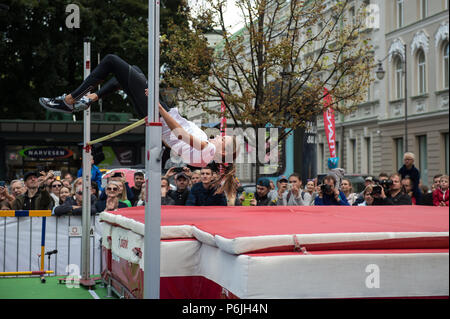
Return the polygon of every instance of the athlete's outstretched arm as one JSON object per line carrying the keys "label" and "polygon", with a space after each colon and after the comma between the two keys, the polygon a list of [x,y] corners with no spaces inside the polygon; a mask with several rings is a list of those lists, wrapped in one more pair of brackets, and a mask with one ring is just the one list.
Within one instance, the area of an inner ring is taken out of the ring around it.
{"label": "athlete's outstretched arm", "polygon": [[208,142],[199,140],[200,139],[196,138],[190,134],[174,119],[172,117],[160,104],[159,106],[159,112],[160,114],[163,118],[172,132],[177,132],[174,134],[176,134],[178,138],[183,140],[184,141],[189,141],[189,145],[199,150],[203,150],[208,144]]}

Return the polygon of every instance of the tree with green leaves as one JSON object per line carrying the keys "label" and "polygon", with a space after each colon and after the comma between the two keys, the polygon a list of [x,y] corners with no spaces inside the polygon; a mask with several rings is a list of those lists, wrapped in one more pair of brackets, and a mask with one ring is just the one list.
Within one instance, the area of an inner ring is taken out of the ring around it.
{"label": "tree with green leaves", "polygon": [[[224,21],[225,0],[211,0],[210,7],[202,15],[200,21],[215,17],[223,36],[222,42],[209,57],[211,61],[209,75],[183,77],[179,73],[168,71],[165,80],[168,85],[180,88],[180,99],[195,107],[202,105],[207,112],[222,116],[220,110],[208,107],[208,103],[225,103],[227,117],[244,130],[250,127],[256,131],[269,125],[281,129],[279,140],[283,139],[296,128],[303,127],[324,111],[325,87],[333,98],[330,107],[343,114],[351,112],[365,99],[368,86],[372,80],[371,71],[374,65],[371,46],[365,23],[367,15],[364,8],[354,8],[351,1],[291,0],[235,0],[244,21],[244,28],[233,35]],[[205,42],[199,41],[186,52],[181,45],[169,58],[187,68],[201,56],[208,53]],[[182,41],[183,36],[174,32],[168,43],[176,43]],[[201,28],[196,28],[198,19],[191,17],[193,29],[201,35]],[[253,145],[259,146],[257,134]],[[265,164],[257,160],[257,165]]]}

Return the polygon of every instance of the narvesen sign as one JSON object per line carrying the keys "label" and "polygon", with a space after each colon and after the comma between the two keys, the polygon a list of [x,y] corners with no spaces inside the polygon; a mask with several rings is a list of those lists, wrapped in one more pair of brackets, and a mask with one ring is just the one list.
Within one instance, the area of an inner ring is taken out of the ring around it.
{"label": "narvesen sign", "polygon": [[59,147],[31,147],[33,148],[24,149],[19,152],[20,155],[27,158],[40,160],[55,159],[63,159],[71,157],[73,153],[70,149]]}

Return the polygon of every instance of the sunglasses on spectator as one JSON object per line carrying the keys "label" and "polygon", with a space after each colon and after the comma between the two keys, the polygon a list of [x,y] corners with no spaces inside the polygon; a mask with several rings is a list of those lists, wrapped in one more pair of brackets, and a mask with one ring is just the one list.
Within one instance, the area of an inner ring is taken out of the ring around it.
{"label": "sunglasses on spectator", "polygon": [[62,184],[54,184],[53,183],[52,188],[61,187],[62,187]]}
{"label": "sunglasses on spectator", "polygon": [[116,191],[119,189],[116,187],[107,187],[107,190],[110,191]]}

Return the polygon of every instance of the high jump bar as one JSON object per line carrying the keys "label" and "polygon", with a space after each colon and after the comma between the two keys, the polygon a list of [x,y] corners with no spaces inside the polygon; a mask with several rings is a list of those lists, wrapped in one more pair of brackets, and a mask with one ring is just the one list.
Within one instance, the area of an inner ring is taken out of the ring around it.
{"label": "high jump bar", "polygon": [[88,145],[92,145],[112,138],[125,133],[145,123],[147,119],[147,117],[144,118],[136,122],[117,131],[98,139],[85,143]]}

